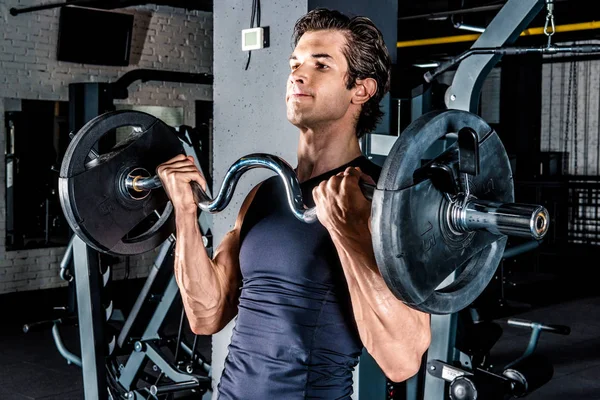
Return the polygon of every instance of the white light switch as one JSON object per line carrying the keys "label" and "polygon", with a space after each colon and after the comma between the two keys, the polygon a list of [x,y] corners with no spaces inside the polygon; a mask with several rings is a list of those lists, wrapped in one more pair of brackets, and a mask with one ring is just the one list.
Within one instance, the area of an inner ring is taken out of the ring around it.
{"label": "white light switch", "polygon": [[242,50],[246,51],[250,50],[254,50],[261,49],[268,46],[267,44],[268,40],[266,32],[269,32],[263,27],[256,28],[242,29]]}

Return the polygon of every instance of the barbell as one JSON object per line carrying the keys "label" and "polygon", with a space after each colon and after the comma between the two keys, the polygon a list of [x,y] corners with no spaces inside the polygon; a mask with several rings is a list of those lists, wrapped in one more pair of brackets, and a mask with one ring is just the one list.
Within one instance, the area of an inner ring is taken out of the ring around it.
{"label": "barbell", "polygon": [[[541,240],[547,233],[550,221],[547,210],[542,205],[514,203],[514,189],[508,156],[496,132],[480,116],[461,110],[430,111],[413,122],[399,136],[386,159],[376,186],[360,182],[361,191],[372,203],[371,221],[373,246],[377,265],[386,283],[394,295],[411,307],[431,314],[450,314],[464,309],[478,297],[492,278],[502,257],[509,235]],[[154,173],[159,165],[185,151],[173,127],[146,113],[122,110],[105,113],[91,120],[74,135],[63,158],[59,180],[59,196],[64,213],[71,228],[87,245],[101,252],[114,255],[132,255],[147,252],[157,247],[175,231],[173,208],[159,178]],[[228,206],[238,181],[245,172],[254,168],[266,168],[276,173],[283,181],[291,213],[300,221],[311,224],[317,221],[315,208],[307,208],[303,202],[299,183],[292,167],[281,157],[258,153],[240,157],[227,172],[217,195],[213,200],[193,181],[193,191],[199,207],[203,212],[218,213]],[[135,127],[130,135],[107,153],[98,155],[93,148],[107,133],[126,126]],[[430,159],[425,158],[426,153],[436,141],[445,137],[453,143],[441,154]]]}

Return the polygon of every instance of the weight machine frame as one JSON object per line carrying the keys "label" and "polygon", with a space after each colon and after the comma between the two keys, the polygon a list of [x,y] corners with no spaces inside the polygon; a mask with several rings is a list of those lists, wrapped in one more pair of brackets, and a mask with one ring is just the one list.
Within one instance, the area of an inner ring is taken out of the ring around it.
{"label": "weight machine frame", "polygon": [[[118,335],[118,339],[107,340],[105,328],[112,315],[112,303],[105,309],[102,299],[102,292],[110,277],[110,267],[102,274],[98,252],[85,244],[78,236],[74,234],[68,245],[60,267],[60,277],[68,281],[74,280],[77,305],[76,323],[79,329],[81,358],[71,352],[63,345],[58,326],[68,321],[64,318],[26,325],[25,332],[37,326],[52,325],[53,337],[58,351],[67,361],[82,368],[84,395],[85,400],[114,399],[115,393],[109,392],[109,383],[118,385],[122,398],[144,400],[151,396],[198,388],[202,392],[210,392],[212,367],[194,353],[196,349],[188,347],[179,337],[176,345],[188,354],[191,360],[186,371],[182,372],[165,358],[160,348],[164,341],[159,332],[172,306],[180,295],[173,271],[173,256],[175,238],[172,234],[161,246],[140,294]],[[171,379],[174,383],[166,385],[152,385],[140,390],[134,387],[148,360],[158,367],[161,375]],[[132,346],[133,350],[124,364],[118,366],[117,374],[107,377],[107,361],[117,345],[119,348]],[[212,250],[210,232],[211,216],[201,212],[199,223],[209,255]],[[177,127],[187,155],[196,153],[192,140],[185,137],[191,133],[188,126]],[[138,316],[150,302],[155,305],[148,323],[141,332]],[[193,374],[194,365],[202,369],[208,376]],[[68,267],[72,262],[72,270]]]}
{"label": "weight machine frame", "polygon": [[[118,346],[127,346],[133,341],[133,349],[125,364],[119,366],[118,375],[113,378],[128,399],[145,400],[149,393],[153,395],[189,389],[209,390],[211,384],[210,367],[192,355],[193,350],[182,342],[176,344],[189,354],[204,370],[209,376],[198,375],[178,370],[176,366],[167,361],[160,350],[161,338],[159,332],[171,307],[180,294],[172,271],[173,265],[171,256],[175,241],[170,237],[162,245],[146,282],[119,335]],[[73,239],[73,261],[77,295],[81,358],[85,399],[101,399],[114,398],[114,394],[107,391],[109,387],[105,362],[115,346],[114,338],[109,344],[104,334],[104,327],[110,317],[109,313],[105,313],[100,297],[105,280],[101,274],[97,260],[98,252],[90,248],[79,237]],[[148,359],[161,370],[161,374],[175,382],[169,385],[154,385],[138,390],[134,386]],[[131,332],[142,307],[148,303],[156,303],[156,307],[140,338],[133,339]],[[161,291],[161,282],[155,287],[156,281],[168,280],[166,287],[159,297],[153,291]]]}
{"label": "weight machine frame", "polygon": [[[462,60],[456,71],[451,85],[445,93],[445,104],[450,109],[458,109],[477,113],[481,88],[488,74],[501,58],[502,52],[485,52],[477,53],[477,49],[498,48],[514,43],[520,34],[543,8],[547,4],[547,0],[509,0],[502,8],[472,47],[470,56]],[[451,365],[458,363],[470,366],[468,356],[455,348],[457,335],[458,313],[449,315],[431,315],[431,329],[437,339],[432,342],[427,354],[427,366],[436,361]],[[446,382],[425,372],[423,399],[444,399],[448,396],[445,386]],[[450,282],[456,277],[452,275],[448,278]]]}
{"label": "weight machine frame", "polygon": [[[448,109],[457,109],[477,113],[481,88],[488,74],[501,58],[499,54],[475,54],[461,61],[456,71],[452,83],[445,93],[445,102]],[[478,39],[473,45],[471,49],[500,47],[512,44],[546,4],[546,0],[508,0]],[[424,368],[430,361],[437,360],[449,364],[457,362],[468,362],[468,356],[456,349],[458,314],[448,315],[431,315],[431,329],[434,339],[431,343],[424,361]],[[406,400],[417,400],[419,392],[419,378],[423,379],[422,399],[437,399],[441,400],[447,398],[447,392],[445,388],[445,381],[434,377],[425,372],[423,367],[421,372],[406,382]],[[440,286],[444,286],[451,283],[456,277],[455,271]],[[420,115],[412,115],[413,120]],[[424,373],[426,377],[419,377]]]}

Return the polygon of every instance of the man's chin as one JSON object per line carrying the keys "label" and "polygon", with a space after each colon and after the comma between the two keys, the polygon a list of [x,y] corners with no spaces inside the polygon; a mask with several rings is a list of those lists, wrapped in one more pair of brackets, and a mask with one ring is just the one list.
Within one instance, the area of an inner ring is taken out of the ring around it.
{"label": "man's chin", "polygon": [[307,121],[307,119],[297,115],[289,116],[288,114],[287,120],[293,125],[300,129],[308,127],[309,121]]}

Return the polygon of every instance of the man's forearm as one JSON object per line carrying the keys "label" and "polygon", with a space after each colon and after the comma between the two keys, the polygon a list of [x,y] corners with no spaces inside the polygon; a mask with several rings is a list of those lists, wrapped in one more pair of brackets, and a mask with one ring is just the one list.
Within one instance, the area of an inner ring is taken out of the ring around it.
{"label": "man's forearm", "polygon": [[331,235],[338,252],[347,281],[359,333],[365,347],[390,379],[400,382],[415,374],[420,364],[422,356],[430,343],[430,324],[429,315],[409,307],[394,296],[379,273],[372,247],[369,230],[360,235],[361,238],[338,235]]}
{"label": "man's forearm", "polygon": [[208,334],[220,329],[230,320],[228,310],[236,305],[228,304],[235,300],[228,298],[227,294],[231,279],[223,269],[209,257],[204,246],[201,233],[196,218],[190,215],[184,215],[176,218],[176,227],[177,241],[175,249],[174,269],[176,280],[180,289],[185,310],[192,329],[196,333]]}

